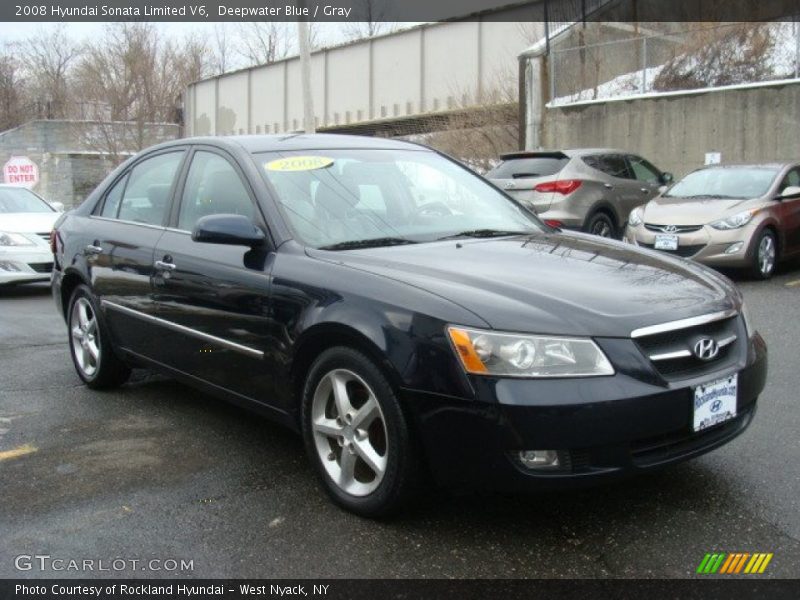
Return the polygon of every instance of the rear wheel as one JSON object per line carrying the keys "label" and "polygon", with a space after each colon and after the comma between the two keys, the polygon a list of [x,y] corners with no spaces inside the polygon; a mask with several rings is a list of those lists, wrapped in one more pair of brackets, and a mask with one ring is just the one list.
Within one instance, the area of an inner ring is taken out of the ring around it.
{"label": "rear wheel", "polygon": [[339,505],[361,516],[378,517],[387,515],[399,509],[412,493],[417,473],[416,452],[405,417],[392,387],[375,364],[361,353],[349,348],[337,347],[323,352],[311,367],[304,386],[302,414],[304,439],[307,451],[330,497]]}
{"label": "rear wheel", "polygon": [[597,212],[587,222],[584,229],[588,233],[601,237],[612,238],[616,237],[616,229],[613,221],[609,215],[603,212]]}
{"label": "rear wheel", "polygon": [[773,231],[769,229],[765,229],[760,234],[757,242],[752,260],[751,272],[756,278],[765,280],[770,278],[773,274],[777,263],[778,254],[777,245],[777,239]]}
{"label": "rear wheel", "polygon": [[130,377],[130,368],[121,361],[114,353],[104,325],[100,318],[96,302],[87,286],[79,285],[74,291],[69,304],[68,315],[68,327],[70,339],[70,351],[77,374],[92,389],[102,389],[116,387],[125,382]]}

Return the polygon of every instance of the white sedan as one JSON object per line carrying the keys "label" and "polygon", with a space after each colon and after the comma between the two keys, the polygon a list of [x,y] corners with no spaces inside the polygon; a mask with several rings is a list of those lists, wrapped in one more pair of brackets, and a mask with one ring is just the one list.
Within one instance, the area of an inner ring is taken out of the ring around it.
{"label": "white sedan", "polygon": [[59,203],[50,204],[40,197],[26,188],[0,184],[0,286],[11,284],[24,283],[49,280],[53,264],[53,257],[49,239],[50,233],[63,208]]}

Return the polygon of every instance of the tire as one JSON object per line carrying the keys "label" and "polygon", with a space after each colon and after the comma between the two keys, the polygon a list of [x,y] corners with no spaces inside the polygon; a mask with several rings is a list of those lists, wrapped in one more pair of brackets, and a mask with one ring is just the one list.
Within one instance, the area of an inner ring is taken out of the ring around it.
{"label": "tire", "polygon": [[303,390],[302,405],[302,430],[307,453],[317,472],[327,493],[336,504],[360,516],[372,518],[385,517],[397,511],[413,496],[419,471],[417,449],[412,439],[407,422],[393,388],[378,367],[359,351],[345,347],[334,347],[323,352],[309,369]]}
{"label": "tire", "polygon": [[616,238],[617,234],[615,225],[611,217],[606,212],[598,212],[593,214],[584,227],[585,232],[601,237],[612,238]]}
{"label": "tire", "polygon": [[752,254],[750,272],[756,279],[763,280],[771,278],[774,273],[778,259],[778,252],[777,239],[774,233],[771,229],[764,229],[759,235]]}
{"label": "tire", "polygon": [[88,387],[94,389],[107,389],[117,387],[127,381],[131,372],[129,367],[118,358],[111,343],[95,299],[86,285],[78,285],[71,296],[67,316],[70,352],[77,374]]}

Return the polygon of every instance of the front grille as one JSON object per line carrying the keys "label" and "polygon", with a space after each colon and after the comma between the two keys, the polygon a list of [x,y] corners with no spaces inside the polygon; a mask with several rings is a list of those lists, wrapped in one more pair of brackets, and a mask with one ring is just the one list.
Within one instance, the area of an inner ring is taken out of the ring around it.
{"label": "front grille", "polygon": [[[701,225],[661,225],[645,223],[644,225],[646,229],[654,232],[671,234],[688,233],[696,232],[701,230],[703,226]],[[665,228],[669,228],[669,231],[665,231]],[[670,229],[674,226],[674,230]]]}
{"label": "front grille", "polygon": [[711,428],[698,432],[688,431],[683,429],[665,434],[635,441],[631,443],[630,450],[633,462],[638,466],[648,466],[690,454],[696,451],[722,441],[734,435],[746,427],[752,417],[753,404],[740,412],[735,418]]}
{"label": "front grille", "polygon": [[44,263],[29,263],[28,266],[32,268],[35,272],[40,273],[51,273],[53,268],[53,262],[46,262]]}
{"label": "front grille", "polygon": [[[659,249],[660,252],[664,252],[686,258],[693,256],[702,250],[705,246],[703,243],[698,245],[690,245],[678,246],[677,250],[673,251],[669,250],[663,250]],[[639,242],[640,246],[651,249],[655,249],[654,244],[650,244]]]}
{"label": "front grille", "polygon": [[[660,375],[668,380],[684,379],[699,376],[731,366],[737,362],[742,341],[746,336],[738,316],[724,316],[711,322],[686,327],[679,324],[677,329],[670,329],[646,335],[637,335],[634,339],[643,353],[647,356]],[[715,341],[719,348],[718,354],[710,360],[702,360],[695,355],[694,346],[700,339],[710,339]]]}

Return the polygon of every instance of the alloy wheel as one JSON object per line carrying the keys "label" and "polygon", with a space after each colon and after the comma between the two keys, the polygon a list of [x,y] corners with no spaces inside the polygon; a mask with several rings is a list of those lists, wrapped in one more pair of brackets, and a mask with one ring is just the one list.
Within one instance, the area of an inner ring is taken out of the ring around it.
{"label": "alloy wheel", "polygon": [[78,367],[85,376],[90,378],[94,376],[98,369],[100,358],[100,348],[97,319],[90,302],[85,298],[80,297],[73,304],[70,322],[72,326],[71,339],[74,357]]}
{"label": "alloy wheel", "polygon": [[314,393],[311,411],[311,424],[315,447],[322,465],[333,482],[343,491],[354,496],[365,496],[376,490],[385,475],[388,455],[387,431],[383,413],[374,392],[364,380],[353,372],[345,369],[335,369],[323,376]]}
{"label": "alloy wheel", "polygon": [[600,219],[593,224],[591,231],[592,234],[602,237],[612,237],[612,230],[610,224],[604,219]]}
{"label": "alloy wheel", "polygon": [[760,241],[758,249],[758,265],[762,275],[766,276],[770,274],[774,268],[776,255],[775,242],[771,235],[764,235]]}

